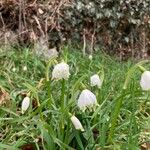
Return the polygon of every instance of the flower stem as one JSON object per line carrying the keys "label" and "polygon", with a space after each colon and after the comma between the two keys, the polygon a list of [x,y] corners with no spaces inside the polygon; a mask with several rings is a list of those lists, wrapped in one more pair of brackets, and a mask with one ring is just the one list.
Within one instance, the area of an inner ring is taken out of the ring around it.
{"label": "flower stem", "polygon": [[50,80],[49,77],[50,79],[49,74],[49,69],[52,64],[54,60],[55,59],[53,59],[49,61],[46,67],[46,82],[47,92],[49,99],[49,106],[51,106],[52,102],[51,88],[50,84]]}
{"label": "flower stem", "polygon": [[62,82],[61,93],[61,109],[64,110],[65,100],[65,80],[63,78]]}
{"label": "flower stem", "polygon": [[64,114],[65,100],[64,102],[65,98],[65,80],[64,79],[62,80],[61,91],[60,103],[61,105],[61,127],[63,133],[64,127]]}
{"label": "flower stem", "polygon": [[51,90],[50,81],[46,81],[47,92],[49,100],[49,105],[50,107],[52,103],[52,99]]}
{"label": "flower stem", "polygon": [[143,72],[147,70],[142,66],[141,65],[137,66],[139,67],[139,69]]}
{"label": "flower stem", "polygon": [[122,105],[123,97],[122,96],[120,97],[116,100],[115,108],[113,110],[115,111],[113,111],[110,119],[110,123],[111,125],[108,137],[108,142],[111,143],[112,143],[112,141],[114,134],[117,121],[120,111]]}

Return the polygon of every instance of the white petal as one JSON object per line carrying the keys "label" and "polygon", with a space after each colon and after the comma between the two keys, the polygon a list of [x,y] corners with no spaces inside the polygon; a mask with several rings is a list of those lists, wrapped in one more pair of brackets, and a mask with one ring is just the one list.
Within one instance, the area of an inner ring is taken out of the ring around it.
{"label": "white petal", "polygon": [[150,90],[150,71],[146,71],[142,74],[140,84],[142,89],[145,90]]}
{"label": "white petal", "polygon": [[67,80],[69,78],[70,74],[69,69],[69,65],[63,62],[62,63],[55,65],[53,70],[52,73],[52,79],[57,79],[58,80],[63,79]]}
{"label": "white petal", "polygon": [[84,131],[84,129],[81,123],[78,119],[77,117],[73,116],[72,115],[71,120],[72,122],[75,128],[75,129],[79,130]]}
{"label": "white petal", "polygon": [[78,100],[78,104],[77,104],[80,109],[84,111],[86,108],[87,107],[94,107],[92,106],[97,105],[97,100],[95,95],[90,91],[86,89],[82,91],[80,95]]}
{"label": "white petal", "polygon": [[28,108],[29,108],[30,102],[30,98],[29,97],[25,97],[22,102],[22,106],[21,109],[23,115]]}
{"label": "white petal", "polygon": [[96,73],[95,75],[91,76],[90,80],[91,84],[91,86],[98,86],[98,88],[100,88],[102,84],[102,82],[100,78]]}

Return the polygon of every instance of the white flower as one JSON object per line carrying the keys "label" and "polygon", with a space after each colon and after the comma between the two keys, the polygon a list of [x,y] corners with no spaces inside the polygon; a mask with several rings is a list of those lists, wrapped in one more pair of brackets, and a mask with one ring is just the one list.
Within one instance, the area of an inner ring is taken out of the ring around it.
{"label": "white flower", "polygon": [[84,131],[84,129],[81,123],[78,118],[73,115],[71,118],[71,120],[75,128],[75,129],[79,130]]}
{"label": "white flower", "polygon": [[23,69],[23,71],[27,71],[27,66],[24,66]]}
{"label": "white flower", "polygon": [[52,72],[52,79],[57,79],[58,80],[63,79],[67,80],[68,79],[70,74],[69,71],[69,65],[63,62],[61,63],[60,63],[54,66],[54,68]]}
{"label": "white flower", "polygon": [[16,68],[12,68],[12,71],[15,72],[16,72]]}
{"label": "white flower", "polygon": [[90,91],[86,89],[82,91],[80,95],[78,100],[78,104],[77,104],[80,109],[84,111],[86,108],[86,107],[91,108],[97,105],[97,100],[95,95]]}
{"label": "white flower", "polygon": [[143,90],[150,90],[150,71],[146,71],[142,74],[140,84]]}
{"label": "white flower", "polygon": [[30,102],[30,98],[29,97],[25,97],[22,102],[22,104],[21,109],[23,115],[28,108],[29,108]]}
{"label": "white flower", "polygon": [[93,56],[91,55],[89,55],[89,59],[92,60],[93,58]]}
{"label": "white flower", "polygon": [[91,86],[98,86],[98,88],[100,88],[102,84],[102,82],[100,78],[96,73],[95,75],[91,76],[90,80],[91,84]]}

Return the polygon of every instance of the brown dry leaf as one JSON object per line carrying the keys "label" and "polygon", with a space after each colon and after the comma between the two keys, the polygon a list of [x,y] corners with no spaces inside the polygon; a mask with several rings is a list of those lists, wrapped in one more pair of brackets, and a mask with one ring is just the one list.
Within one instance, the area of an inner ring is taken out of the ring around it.
{"label": "brown dry leaf", "polygon": [[23,146],[22,145],[22,150],[35,150],[34,146],[31,144],[27,144]]}
{"label": "brown dry leaf", "polygon": [[143,143],[141,146],[141,150],[150,150],[150,143],[148,141],[147,143]]}
{"label": "brown dry leaf", "polygon": [[44,12],[40,7],[38,10],[39,14],[43,14]]}
{"label": "brown dry leaf", "polygon": [[37,37],[34,31],[30,32],[30,37],[31,41],[36,41],[37,39]]}
{"label": "brown dry leaf", "polygon": [[33,99],[32,102],[32,106],[34,109],[38,107],[38,103],[37,99]]}
{"label": "brown dry leaf", "polygon": [[0,89],[0,106],[7,103],[10,99],[9,94],[4,90]]}

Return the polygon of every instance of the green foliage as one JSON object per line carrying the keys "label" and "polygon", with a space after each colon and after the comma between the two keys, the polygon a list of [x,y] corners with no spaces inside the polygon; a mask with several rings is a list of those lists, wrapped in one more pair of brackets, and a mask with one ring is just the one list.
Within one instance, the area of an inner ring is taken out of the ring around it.
{"label": "green foliage", "polygon": [[[96,43],[100,44],[109,50],[115,49],[119,47],[118,42],[124,46],[129,45],[133,42],[134,44],[139,41],[142,33],[149,32],[150,24],[149,16],[150,8],[150,1],[148,0],[137,1],[133,0],[101,0],[103,1],[97,0],[75,0],[67,7],[61,8],[63,16],[59,20],[58,18],[59,25],[63,27],[62,31],[68,31],[68,37],[72,36],[76,40],[82,39],[82,36],[85,34],[90,43],[92,40],[92,35],[94,35],[95,44]],[[147,33],[145,38],[149,38]]]}
{"label": "green foliage", "polygon": [[[91,60],[87,57],[83,57],[80,52],[70,47],[67,47],[64,52],[57,60],[45,61],[37,56],[33,52],[26,49],[23,51],[18,51],[14,50],[10,51],[6,51],[0,55],[0,63],[1,67],[0,74],[0,89],[9,93],[10,101],[9,105],[0,105],[0,149],[17,149],[21,147],[25,147],[26,144],[32,145],[38,150],[42,149],[46,150],[50,149],[54,150],[61,149],[76,150],[85,149],[90,150],[98,148],[105,149],[139,149],[141,142],[149,141],[149,108],[148,104],[149,100],[149,92],[142,92],[139,86],[139,79],[141,74],[131,61],[125,62],[121,62],[116,59],[109,56],[104,53],[99,52],[93,55],[93,60]],[[97,97],[98,105],[94,112],[87,111],[83,112],[77,107],[77,100],[80,93],[85,88],[90,89]],[[70,67],[70,78],[66,81],[57,81],[51,80],[51,75],[54,64],[63,61],[61,60],[66,60]],[[103,84],[100,90],[90,86],[89,78],[97,72],[103,79]],[[75,129],[71,121],[68,112],[74,115],[79,119],[83,126],[85,131],[81,132]],[[21,103],[23,99],[29,93],[32,102],[29,109],[23,114],[21,114]],[[126,87],[123,91],[124,82],[127,78]],[[26,66],[28,70],[23,70],[24,66]],[[39,101],[39,105],[34,103]]]}

